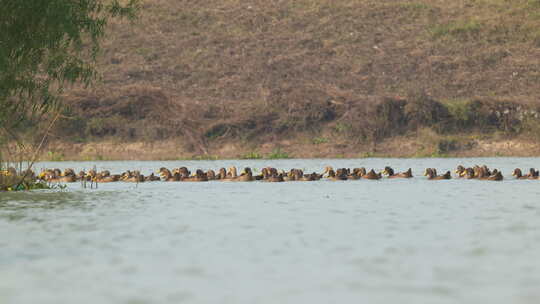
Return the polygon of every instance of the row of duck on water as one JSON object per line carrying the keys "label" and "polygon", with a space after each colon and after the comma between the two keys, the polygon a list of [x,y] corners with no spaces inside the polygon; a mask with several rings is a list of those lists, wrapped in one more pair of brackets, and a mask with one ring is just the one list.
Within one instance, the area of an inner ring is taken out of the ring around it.
{"label": "row of duck on water", "polygon": [[[262,168],[259,174],[254,174],[251,168],[245,167],[239,175],[236,167],[222,168],[216,171],[212,170],[205,171],[198,169],[192,172],[186,167],[171,169],[163,167],[147,176],[142,175],[139,171],[127,171],[120,174],[112,174],[107,170],[99,172],[95,170],[81,171],[77,175],[73,169],[66,169],[62,171],[58,169],[51,169],[43,170],[36,178],[47,182],[56,183],[87,182],[104,183],[124,181],[138,183],[156,181],[179,182],[231,181],[247,182],[252,181],[280,182],[291,181],[315,181],[323,179],[330,180],[357,180],[361,179],[376,180],[384,178],[414,178],[411,168],[403,172],[397,172],[392,168],[388,166],[378,173],[374,169],[368,170],[363,167],[359,168],[340,168],[335,170],[331,167],[326,167],[323,173],[305,173],[300,169],[293,169],[286,171],[270,167]],[[491,169],[484,165],[482,166],[466,167],[459,165],[455,171],[455,178],[499,181],[503,180],[502,172],[497,169]],[[439,176],[435,168],[426,168],[423,175],[430,180],[448,180],[453,178],[450,170]],[[529,174],[523,174],[520,168],[516,168],[512,175],[518,179],[539,179],[539,172],[533,168],[529,169]]]}

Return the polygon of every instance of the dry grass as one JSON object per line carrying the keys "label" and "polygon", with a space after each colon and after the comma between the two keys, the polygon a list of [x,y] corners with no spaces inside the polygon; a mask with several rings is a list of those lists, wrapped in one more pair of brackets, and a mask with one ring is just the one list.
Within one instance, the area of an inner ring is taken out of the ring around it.
{"label": "dry grass", "polygon": [[[181,138],[185,150],[205,154],[215,141],[233,140],[247,146],[257,143],[304,137],[311,138],[335,129],[341,135],[363,142],[399,135],[410,129],[408,115],[382,108],[389,96],[398,101],[416,91],[423,91],[433,99],[450,103],[454,100],[502,100],[537,105],[540,98],[540,3],[536,0],[479,0],[449,1],[435,0],[393,1],[365,0],[361,1],[305,0],[292,1],[234,0],[195,1],[189,0],[156,0],[145,2],[140,21],[134,25],[119,23],[112,25],[99,64],[103,77],[94,90],[70,90],[65,98],[73,105],[72,114],[77,118],[58,130],[59,137],[83,141],[116,138],[133,141]],[[458,123],[454,131],[470,131],[471,127],[465,123],[467,128],[460,129]],[[458,105],[454,110],[462,114]]]}

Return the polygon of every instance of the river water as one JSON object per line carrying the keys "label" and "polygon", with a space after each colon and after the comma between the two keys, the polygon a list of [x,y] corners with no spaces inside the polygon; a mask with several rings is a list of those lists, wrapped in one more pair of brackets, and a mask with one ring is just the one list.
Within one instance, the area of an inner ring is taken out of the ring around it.
{"label": "river water", "polygon": [[[321,171],[324,166],[382,168],[389,164],[399,171],[412,167],[416,177],[408,180],[354,181],[337,182],[241,183],[171,183],[159,182],[135,184],[121,183],[101,184],[98,189],[82,189],[81,184],[72,184],[63,190],[0,194],[0,303],[131,303],[507,303],[540,303],[540,181],[514,181],[510,175],[514,168],[540,167],[540,158],[479,158],[473,159],[247,160],[229,161],[119,162],[83,162],[39,163],[36,168],[46,167],[109,170],[113,173],[131,169],[147,174],[163,166],[214,169],[230,166],[261,168],[268,165],[284,169],[303,168],[306,172]],[[426,167],[436,167],[440,173],[455,168],[459,163],[468,166],[481,163],[502,170],[506,179],[502,182],[466,180],[429,181],[421,175]]]}

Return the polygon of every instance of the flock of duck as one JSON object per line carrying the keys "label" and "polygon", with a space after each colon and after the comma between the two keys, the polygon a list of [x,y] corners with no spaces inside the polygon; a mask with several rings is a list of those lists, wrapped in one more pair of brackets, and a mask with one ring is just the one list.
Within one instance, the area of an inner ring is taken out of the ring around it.
{"label": "flock of duck", "polygon": [[[95,183],[124,182],[133,182],[138,183],[156,181],[179,182],[233,181],[243,182],[254,181],[274,182],[297,181],[315,181],[323,179],[330,180],[357,180],[361,179],[378,180],[382,178],[413,178],[412,169],[402,172],[395,172],[393,168],[388,166],[378,173],[374,169],[368,170],[363,167],[359,168],[339,168],[335,170],[331,167],[326,167],[323,173],[305,173],[300,169],[293,169],[286,171],[270,167],[262,168],[260,174],[254,174],[251,168],[246,167],[239,174],[236,167],[222,168],[216,171],[212,170],[205,171],[198,169],[192,172],[186,167],[171,169],[163,167],[147,176],[142,175],[139,171],[127,171],[120,174],[111,174],[107,169],[98,173],[95,169],[77,173],[72,169],[66,169],[62,171],[58,169],[47,169],[36,175],[32,172],[25,173],[45,182],[56,183],[88,182]],[[503,181],[502,171],[495,169],[491,170],[486,166],[465,167],[460,165],[455,170],[456,178],[498,181]],[[448,171],[438,176],[436,168],[427,168],[423,174],[430,180],[445,180],[452,179],[452,172]],[[532,167],[526,175],[517,167],[512,174],[516,179],[530,179],[539,180],[539,172]]]}

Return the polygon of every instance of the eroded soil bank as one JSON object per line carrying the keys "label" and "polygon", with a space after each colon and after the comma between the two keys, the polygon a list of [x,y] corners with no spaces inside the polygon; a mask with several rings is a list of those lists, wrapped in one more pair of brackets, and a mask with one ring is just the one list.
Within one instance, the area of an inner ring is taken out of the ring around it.
{"label": "eroded soil bank", "polygon": [[522,140],[495,140],[471,138],[447,141],[447,147],[443,147],[440,141],[436,142],[425,138],[413,138],[401,137],[383,141],[377,145],[350,144],[344,141],[334,142],[298,142],[290,140],[285,140],[262,144],[258,146],[246,146],[239,143],[225,143],[208,147],[205,152],[187,150],[181,141],[172,140],[155,142],[142,142],[122,143],[110,141],[106,142],[77,144],[65,143],[51,143],[48,150],[41,154],[40,160],[47,161],[80,160],[153,160],[202,159],[254,159],[265,158],[269,159],[278,158],[354,158],[377,157],[479,157],[510,156],[527,157],[540,155],[540,143]]}

